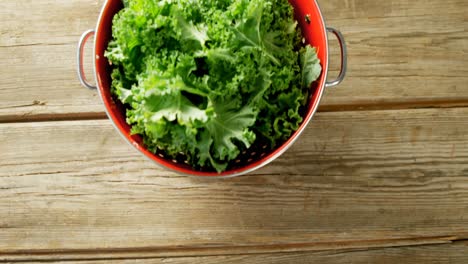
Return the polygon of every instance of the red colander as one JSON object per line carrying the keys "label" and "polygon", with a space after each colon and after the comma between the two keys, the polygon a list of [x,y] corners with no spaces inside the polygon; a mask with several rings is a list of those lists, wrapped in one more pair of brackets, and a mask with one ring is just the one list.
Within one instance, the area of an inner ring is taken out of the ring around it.
{"label": "red colander", "polygon": [[[239,158],[232,162],[227,171],[220,173],[198,170],[186,164],[183,156],[173,159],[167,158],[162,150],[154,153],[146,149],[141,136],[130,134],[131,126],[126,123],[125,107],[119,102],[114,100],[111,93],[111,67],[104,54],[112,35],[112,18],[123,6],[121,0],[106,0],[98,19],[97,28],[84,32],[80,40],[77,54],[79,79],[82,85],[90,89],[97,89],[105,107],[108,116],[115,127],[124,138],[130,144],[145,156],[157,164],[181,174],[193,176],[218,177],[234,177],[252,172],[270,163],[281,155],[294,143],[305,129],[316,111],[325,88],[335,86],[342,82],[345,76],[347,62],[346,47],[344,39],[341,33],[335,29],[326,27],[318,3],[314,0],[289,0],[290,4],[294,7],[295,15],[307,44],[317,47],[319,57],[321,61],[323,70],[321,76],[311,87],[311,95],[304,116],[304,121],[296,132],[292,134],[290,138],[275,149],[270,149],[264,144],[258,143],[242,153]],[[327,83],[329,53],[327,31],[332,33],[338,38],[341,49],[341,71],[336,80]],[[97,87],[89,83],[85,77],[83,65],[83,54],[85,44],[92,35],[95,35],[94,46],[94,70]]]}

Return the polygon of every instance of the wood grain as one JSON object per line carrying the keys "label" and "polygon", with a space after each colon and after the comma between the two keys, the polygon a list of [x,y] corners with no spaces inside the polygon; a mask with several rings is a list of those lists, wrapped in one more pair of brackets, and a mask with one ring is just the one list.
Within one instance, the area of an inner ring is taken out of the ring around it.
{"label": "wood grain", "polygon": [[[329,25],[338,28],[345,34],[349,47],[349,71],[347,79],[339,88],[328,90],[321,106],[322,111],[427,107],[468,106],[468,66],[467,47],[468,37],[466,13],[468,2],[463,0],[420,0],[412,1],[400,0],[382,1],[328,0],[319,2]],[[103,118],[103,108],[96,93],[85,90],[78,83],[75,72],[75,61],[76,43],[81,33],[95,25],[103,0],[45,0],[39,1],[19,0],[15,1],[1,1],[0,6],[0,69],[0,122],[61,119]],[[331,39],[330,44],[332,69],[330,75],[336,75],[338,60],[337,42]]]}
{"label": "wood grain", "polygon": [[[51,119],[58,118],[71,114],[77,118],[103,116],[103,109],[98,94],[81,87],[76,76],[76,53],[78,41],[81,33],[86,30],[95,27],[97,19],[103,0],[47,0],[35,1],[22,0],[18,1],[0,1],[0,58],[0,99],[0,121],[16,121],[34,119]],[[87,70],[92,68],[91,61],[86,60]],[[87,52],[91,59],[91,47]]]}
{"label": "wood grain", "polygon": [[[221,263],[226,264],[241,264],[245,263],[268,264],[277,264],[292,263],[296,264],[315,263],[340,264],[366,264],[370,263],[389,264],[401,263],[408,264],[464,264],[468,262],[468,244],[465,242],[457,242],[452,244],[421,246],[401,247],[352,251],[340,250],[317,252],[307,252],[258,254],[250,255],[246,254],[221,256],[189,257],[149,258],[121,259],[103,259],[91,261],[81,261],[78,263],[87,264],[99,264],[103,263],[126,264],[140,263],[145,264],[217,264]],[[68,259],[68,261],[51,261],[51,263],[61,264],[76,263],[76,259]],[[41,263],[32,261],[32,264]]]}
{"label": "wood grain", "polygon": [[[457,8],[467,9],[468,2],[462,0],[445,2],[437,0],[423,1],[362,1],[348,0],[346,1],[320,1],[329,25],[340,29],[347,37],[349,49],[349,68],[347,80],[337,88],[328,90],[321,108],[326,111],[356,109],[409,108],[422,107],[467,105],[468,83],[467,75],[468,55],[468,36],[466,14]],[[330,45],[332,56],[332,66],[338,63],[338,45],[332,41]],[[337,75],[337,71],[330,74]]]}
{"label": "wood grain", "polygon": [[91,259],[102,252],[139,255],[163,257],[328,250],[448,243],[468,237],[467,219],[468,215],[468,108],[448,109],[320,113],[297,144],[276,162],[249,176],[226,180],[211,181],[180,176],[159,168],[139,155],[119,137],[107,120],[0,124],[0,216],[0,256],[5,260],[28,254],[47,255],[72,255],[77,252]]}

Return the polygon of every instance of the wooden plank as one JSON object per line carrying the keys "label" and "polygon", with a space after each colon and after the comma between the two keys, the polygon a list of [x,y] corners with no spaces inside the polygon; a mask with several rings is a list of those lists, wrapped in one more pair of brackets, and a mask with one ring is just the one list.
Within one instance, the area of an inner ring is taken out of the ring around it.
{"label": "wooden plank", "polygon": [[248,176],[225,180],[206,180],[180,176],[156,166],[139,155],[119,137],[108,120],[25,123],[0,124],[0,254],[6,259],[32,250],[38,254],[80,252],[92,256],[104,251],[142,251],[159,256],[255,253],[378,247],[444,243],[468,237],[468,126],[468,108],[450,109],[320,113],[294,147],[272,164]]}
{"label": "wooden plank", "polygon": [[[436,0],[426,1],[358,1],[351,0],[347,1],[320,1],[329,26],[336,27],[346,34],[349,52],[349,69],[346,81],[337,88],[328,90],[321,107],[322,111],[360,109],[405,108],[420,107],[467,105],[468,83],[468,37],[466,12],[458,10],[458,6],[466,10],[468,2],[461,0],[449,2]],[[336,76],[338,63],[338,46],[332,37],[330,45],[332,55],[331,64],[333,70],[330,75]]]}
{"label": "wooden plank", "polygon": [[5,253],[0,253],[0,260],[13,261],[25,261],[40,260],[45,261],[68,260],[82,260],[99,259],[103,260],[112,259],[138,259],[161,258],[176,258],[191,256],[216,256],[256,254],[305,252],[336,251],[346,251],[376,249],[394,247],[422,246],[423,245],[439,245],[457,243],[462,240],[449,240],[456,238],[443,237],[433,238],[401,239],[378,241],[359,241],[337,242],[332,243],[296,244],[261,245],[257,246],[215,246],[209,245],[194,247],[167,247],[159,248],[151,247],[141,248],[87,249],[79,250],[75,249],[59,250],[21,250]]}
{"label": "wooden plank", "polygon": [[[140,263],[145,264],[181,264],[185,263],[198,264],[231,264],[254,263],[258,264],[313,263],[348,264],[348,263],[359,264],[377,263],[386,264],[402,263],[409,264],[464,264],[468,262],[468,244],[464,241],[451,244],[422,246],[401,247],[377,249],[349,251],[338,250],[334,251],[310,252],[281,253],[259,254],[248,255],[244,254],[238,255],[196,257],[156,258],[148,259],[135,257],[134,259],[102,259],[90,261],[81,261],[78,263],[87,264],[99,264],[103,263],[126,264]],[[76,259],[71,258],[66,261],[55,260],[51,263],[62,264],[75,263]],[[28,263],[44,263],[40,262],[28,261]]]}
{"label": "wooden plank", "polygon": [[[338,88],[327,91],[321,107],[322,111],[362,109],[379,109],[442,106],[468,106],[468,71],[467,42],[468,38],[466,13],[468,2],[463,0],[418,0],[414,1],[394,0],[383,3],[374,1],[328,0],[319,2],[329,25],[337,27],[345,34],[349,47],[349,72],[347,80]],[[96,93],[85,90],[78,83],[75,72],[75,61],[76,43],[81,33],[95,25],[103,0],[49,0],[37,1],[20,0],[16,1],[1,1],[0,6],[0,58],[0,80],[0,121],[67,119],[103,117],[103,108]],[[337,73],[338,54],[336,41],[331,41],[332,64],[331,77]],[[45,10],[51,15],[43,16]],[[88,62],[87,68],[92,68]]]}
{"label": "wooden plank", "polygon": [[[103,108],[97,93],[86,90],[79,84],[76,73],[76,53],[78,40],[82,32],[95,27],[101,6],[106,1],[100,0],[51,0],[35,1],[22,0],[18,1],[0,1],[0,56],[0,80],[0,121],[6,121],[36,119],[53,119],[71,113],[77,118],[103,116]],[[86,68],[91,70],[91,47],[87,51],[90,59],[86,61]]]}

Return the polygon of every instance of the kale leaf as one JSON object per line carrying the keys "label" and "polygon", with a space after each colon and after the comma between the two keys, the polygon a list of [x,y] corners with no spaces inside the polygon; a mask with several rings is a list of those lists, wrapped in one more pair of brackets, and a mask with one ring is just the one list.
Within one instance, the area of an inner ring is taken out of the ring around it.
{"label": "kale leaf", "polygon": [[112,64],[112,92],[127,108],[127,121],[132,127],[132,133],[142,135],[146,145],[151,151],[163,150],[168,157],[175,157],[183,152],[192,166],[204,169],[213,169],[219,172],[226,170],[231,162],[258,140],[269,143],[274,148],[290,137],[302,122],[301,108],[305,107],[312,82],[318,79],[322,70],[315,48],[302,45],[300,32],[294,19],[293,9],[286,0],[124,0],[124,8],[114,17],[112,31],[113,37],[108,46],[106,56]]}

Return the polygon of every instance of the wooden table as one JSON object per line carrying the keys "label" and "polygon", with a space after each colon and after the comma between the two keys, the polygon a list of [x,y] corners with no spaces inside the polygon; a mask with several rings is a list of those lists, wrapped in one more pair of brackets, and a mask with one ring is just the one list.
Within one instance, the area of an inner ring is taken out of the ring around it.
{"label": "wooden table", "polygon": [[[349,70],[347,80],[337,88],[326,91],[318,114],[294,147],[272,164],[247,176],[225,180],[207,180],[183,177],[157,167],[138,154],[121,139],[106,118],[98,94],[80,87],[75,74],[75,56],[77,41],[82,32],[95,26],[103,0],[0,0],[0,261],[107,263],[409,263],[468,263],[468,1],[464,0],[319,0],[328,24],[344,32],[349,46]],[[338,44],[332,40],[332,77],[338,70]]]}

